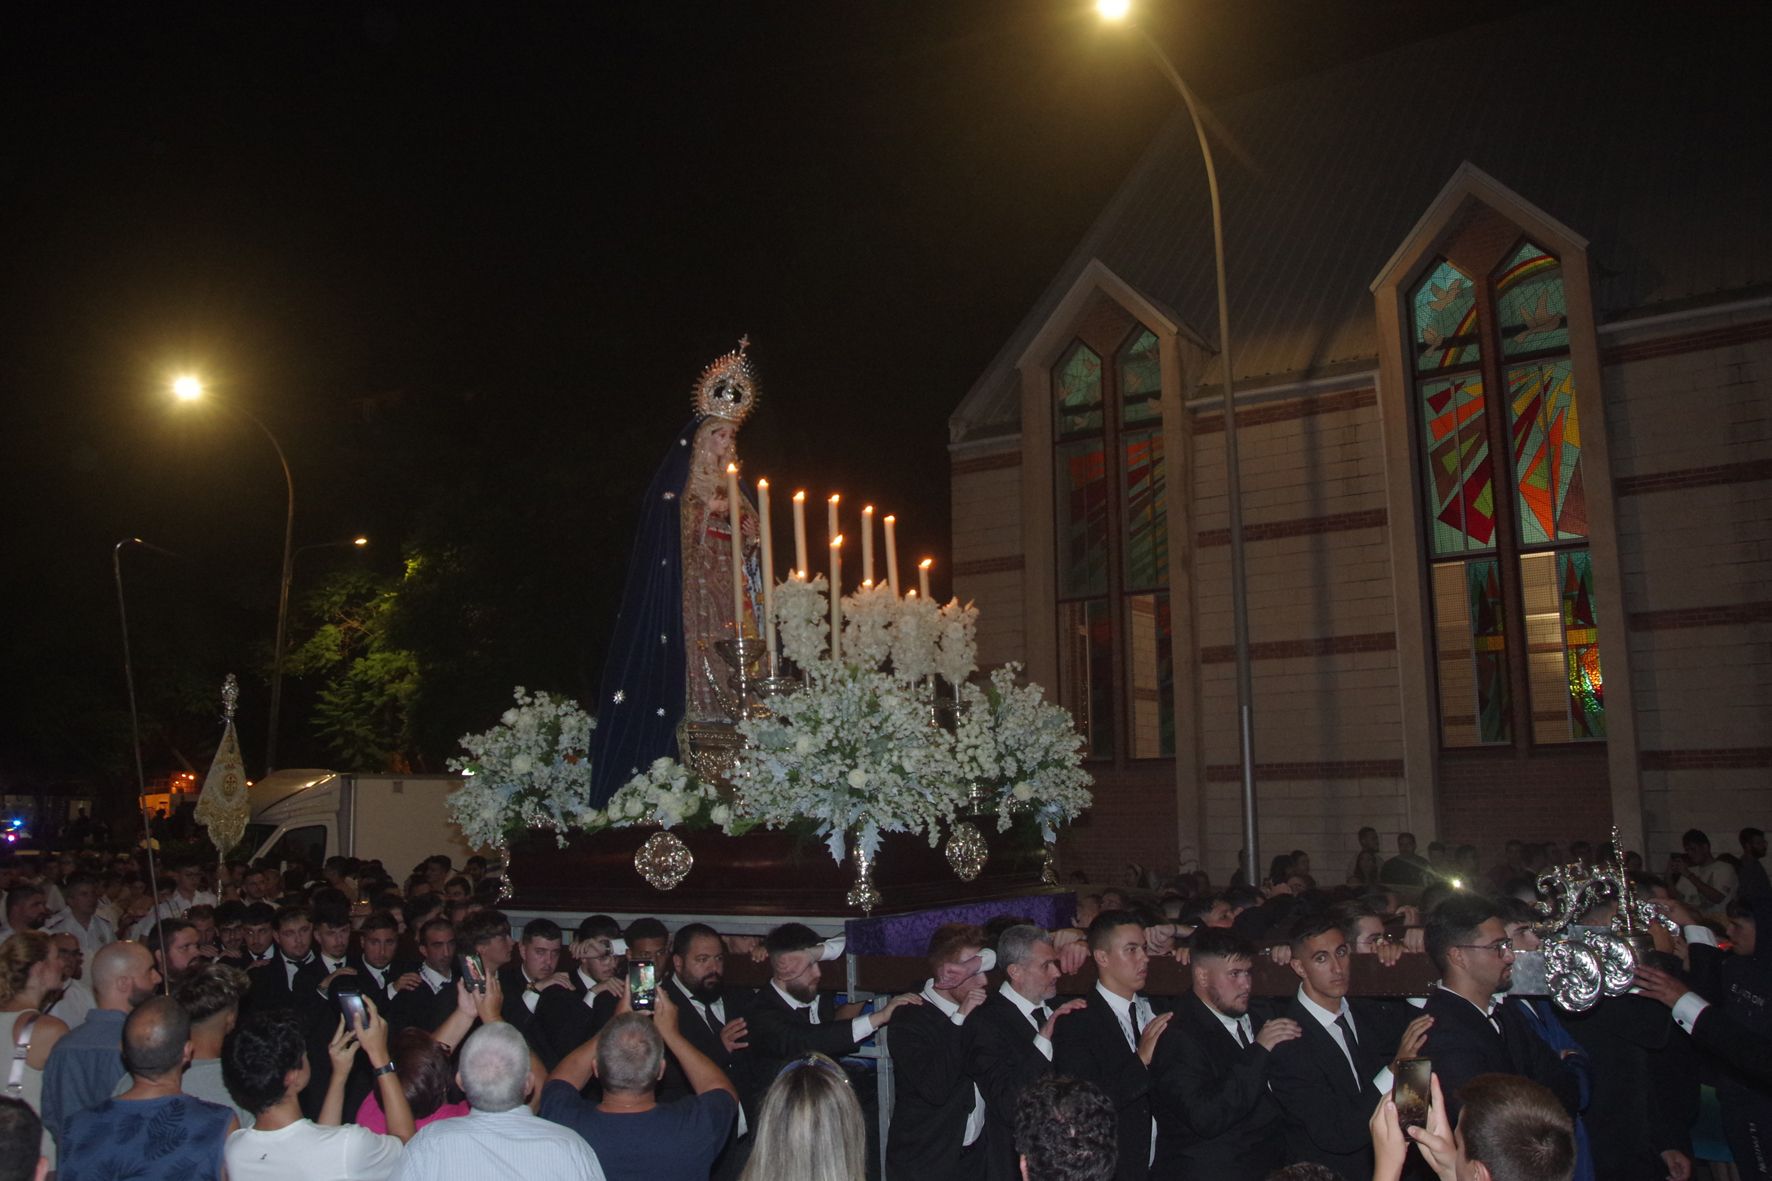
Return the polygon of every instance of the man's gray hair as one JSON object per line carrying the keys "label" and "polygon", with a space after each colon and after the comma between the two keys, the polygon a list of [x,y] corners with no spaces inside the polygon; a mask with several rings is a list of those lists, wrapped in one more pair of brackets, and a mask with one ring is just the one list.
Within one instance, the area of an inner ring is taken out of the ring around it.
{"label": "man's gray hair", "polygon": [[997,948],[997,960],[1005,967],[1017,964],[1025,964],[1032,958],[1036,944],[1052,942],[1052,934],[1046,930],[1031,924],[1020,924],[1005,929],[999,938]]}
{"label": "man's gray hair", "polygon": [[664,1050],[663,1041],[651,1018],[635,1013],[617,1015],[603,1029],[597,1050],[598,1076],[605,1090],[631,1094],[651,1091],[657,1083]]}
{"label": "man's gray hair", "polygon": [[462,1089],[474,1110],[495,1113],[511,1110],[523,1103],[530,1070],[530,1050],[522,1034],[506,1022],[483,1026],[467,1038],[460,1051],[458,1071]]}

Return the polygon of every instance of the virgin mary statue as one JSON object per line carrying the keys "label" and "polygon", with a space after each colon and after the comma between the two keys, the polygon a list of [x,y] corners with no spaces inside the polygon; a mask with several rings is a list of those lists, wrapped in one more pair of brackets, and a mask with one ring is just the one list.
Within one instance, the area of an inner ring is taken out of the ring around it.
{"label": "virgin mary statue", "polygon": [[648,488],[595,710],[598,723],[592,737],[592,806],[602,808],[618,788],[660,756],[678,757],[685,723],[731,722],[733,709],[726,683],[732,671],[713,645],[723,638],[759,636],[761,580],[756,507],[740,484],[743,587],[741,616],[735,619],[732,576],[731,515],[727,494],[726,466],[736,461],[737,431],[756,405],[757,387],[744,341],[704,369],[694,391],[694,417],[676,436]]}

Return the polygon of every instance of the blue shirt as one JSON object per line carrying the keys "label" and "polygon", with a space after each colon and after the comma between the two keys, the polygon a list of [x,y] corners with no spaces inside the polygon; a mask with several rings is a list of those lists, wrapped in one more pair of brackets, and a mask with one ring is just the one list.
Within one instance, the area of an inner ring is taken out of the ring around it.
{"label": "blue shirt", "polygon": [[44,1069],[41,1118],[59,1146],[64,1142],[65,1126],[70,1117],[108,1100],[125,1072],[121,1057],[121,1040],[126,1014],[117,1010],[93,1009],[86,1020],[63,1036],[53,1048]]}
{"label": "blue shirt", "polygon": [[110,1099],[67,1118],[57,1165],[58,1181],[213,1181],[221,1176],[228,1126],[235,1116],[230,1108],[180,1093],[160,1098],[132,1100]]}
{"label": "blue shirt", "polygon": [[737,1104],[731,1092],[715,1090],[633,1113],[608,1113],[587,1101],[565,1081],[551,1080],[544,1087],[539,1115],[545,1119],[577,1131],[593,1149],[609,1181],[704,1181],[725,1147],[737,1114]]}

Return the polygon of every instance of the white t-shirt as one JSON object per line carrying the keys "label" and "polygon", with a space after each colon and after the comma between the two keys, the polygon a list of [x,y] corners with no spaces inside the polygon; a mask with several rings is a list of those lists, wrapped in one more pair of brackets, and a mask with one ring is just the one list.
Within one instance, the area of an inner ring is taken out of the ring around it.
{"label": "white t-shirt", "polygon": [[[1714,858],[1702,866],[1688,865],[1675,887],[1676,895],[1695,909],[1703,913],[1720,913],[1735,894],[1738,882],[1736,870],[1727,862]],[[1723,895],[1722,900],[1714,902],[1704,896],[1688,881],[1688,877],[1695,877]]]}
{"label": "white t-shirt", "polygon": [[305,1119],[278,1130],[241,1129],[229,1136],[224,1153],[229,1181],[386,1181],[400,1162],[403,1146],[395,1136],[377,1134],[357,1125],[322,1126]]}

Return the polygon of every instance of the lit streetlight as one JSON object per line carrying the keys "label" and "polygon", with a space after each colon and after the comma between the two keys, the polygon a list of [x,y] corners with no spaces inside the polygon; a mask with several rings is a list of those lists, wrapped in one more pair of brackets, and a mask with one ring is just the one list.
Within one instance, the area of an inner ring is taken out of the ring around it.
{"label": "lit streetlight", "polygon": [[1259,878],[1254,753],[1254,734],[1237,424],[1234,400],[1234,376],[1221,198],[1213,154],[1196,98],[1158,43],[1132,19],[1130,0],[1097,0],[1097,13],[1105,19],[1126,24],[1141,39],[1163,73],[1177,91],[1189,115],[1201,149],[1209,191],[1215,254],[1223,407],[1234,642],[1247,882],[1254,884]]}
{"label": "lit streetlight", "polygon": [[[219,405],[244,417],[259,429],[271,444],[278,458],[286,484],[287,502],[273,663],[266,751],[266,774],[275,769],[288,604],[294,559],[293,534],[295,495],[291,471],[282,447],[277,438],[258,417],[240,406],[218,400]],[[175,397],[182,402],[195,402],[207,396],[202,381],[194,375],[182,375],[174,379],[171,388]]]}

